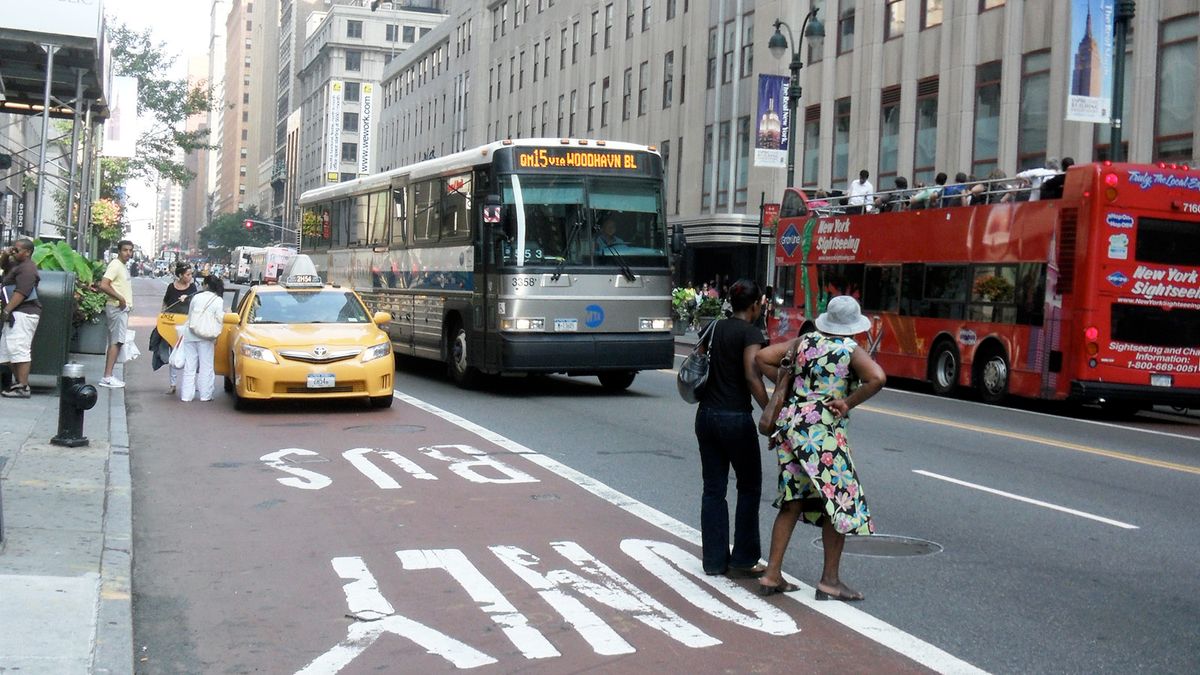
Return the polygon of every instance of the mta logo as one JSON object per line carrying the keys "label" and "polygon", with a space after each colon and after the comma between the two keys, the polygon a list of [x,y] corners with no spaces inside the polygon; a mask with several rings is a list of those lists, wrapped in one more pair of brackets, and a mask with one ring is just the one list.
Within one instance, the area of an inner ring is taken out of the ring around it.
{"label": "mta logo", "polygon": [[1106,279],[1115,287],[1121,287],[1128,281],[1128,277],[1120,271],[1116,271],[1106,277]]}
{"label": "mta logo", "polygon": [[787,256],[791,257],[802,242],[802,238],[800,232],[796,227],[795,223],[790,223],[780,238],[780,244]]}
{"label": "mta logo", "polygon": [[586,307],[585,310],[586,314],[585,325],[590,328],[597,328],[604,322],[605,316],[604,309],[599,305],[592,304]]}

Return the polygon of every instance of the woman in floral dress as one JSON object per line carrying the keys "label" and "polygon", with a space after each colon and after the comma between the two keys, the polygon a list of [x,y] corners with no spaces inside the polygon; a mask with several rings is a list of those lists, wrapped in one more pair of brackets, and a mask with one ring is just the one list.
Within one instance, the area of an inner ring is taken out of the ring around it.
{"label": "woman in floral dress", "polygon": [[[857,478],[846,433],[849,410],[873,396],[885,383],[885,373],[850,336],[866,331],[871,321],[862,315],[858,302],[848,295],[831,299],[826,312],[816,319],[816,330],[791,341],[766,347],[756,355],[760,367],[768,376],[777,375],[780,369],[791,368],[793,373],[792,396],[781,411],[773,440],[780,464],[779,493],[774,505],[780,509],[773,526],[768,568],[760,579],[760,592],[765,595],[798,590],[798,586],[786,582],[782,576],[782,563],[793,529],[799,520],[821,527],[825,565],[815,593],[818,600],[859,601],[864,596],[841,581],[839,569],[846,534],[870,535],[874,529],[865,497]],[[785,357],[795,342],[794,363],[787,363]]]}

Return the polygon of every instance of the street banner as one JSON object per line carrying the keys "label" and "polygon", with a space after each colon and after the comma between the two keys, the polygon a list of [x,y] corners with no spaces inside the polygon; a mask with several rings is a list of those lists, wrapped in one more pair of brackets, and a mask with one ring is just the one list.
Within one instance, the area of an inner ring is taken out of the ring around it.
{"label": "street banner", "polygon": [[789,114],[784,104],[784,94],[789,82],[789,76],[759,75],[758,98],[758,110],[754,162],[754,166],[763,167],[786,168],[790,126]]}
{"label": "street banner", "polygon": [[371,171],[371,156],[370,147],[372,135],[373,109],[373,93],[374,85],[370,83],[363,83],[361,90],[358,151],[357,160],[357,175],[369,175]]}
{"label": "street banner", "polygon": [[102,156],[110,157],[131,158],[135,156],[138,133],[137,101],[138,97],[138,78],[129,76],[114,76],[109,99],[109,117],[104,123],[104,136]]}
{"label": "street banner", "polygon": [[762,220],[760,227],[773,233],[779,219],[780,207],[780,203],[765,203],[762,209]]}
{"label": "street banner", "polygon": [[343,110],[343,96],[344,82],[337,80],[332,80],[330,84],[329,103],[326,136],[327,153],[326,162],[326,182],[336,182],[340,181],[342,116]]}
{"label": "street banner", "polygon": [[1065,119],[1071,121],[1110,123],[1112,115],[1115,0],[1072,0],[1070,28],[1070,51],[1071,77]]}

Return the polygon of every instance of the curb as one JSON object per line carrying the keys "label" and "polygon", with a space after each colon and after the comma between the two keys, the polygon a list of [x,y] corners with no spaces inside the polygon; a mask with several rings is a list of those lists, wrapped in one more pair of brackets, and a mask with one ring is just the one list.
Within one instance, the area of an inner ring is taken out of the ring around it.
{"label": "curb", "polygon": [[133,674],[133,660],[131,570],[132,557],[131,478],[129,455],[129,440],[124,389],[111,389],[109,396],[109,451],[103,525],[103,538],[94,653],[91,672],[107,674]]}

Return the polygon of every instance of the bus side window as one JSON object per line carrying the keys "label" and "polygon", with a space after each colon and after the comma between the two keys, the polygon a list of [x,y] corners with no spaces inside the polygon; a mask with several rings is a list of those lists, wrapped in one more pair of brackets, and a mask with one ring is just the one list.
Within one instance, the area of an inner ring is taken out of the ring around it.
{"label": "bus side window", "polygon": [[407,227],[406,192],[403,187],[393,187],[391,195],[392,197],[392,219],[391,242],[392,246],[402,246],[406,243]]}
{"label": "bus side window", "polygon": [[901,274],[899,266],[867,266],[865,272],[865,279],[863,289],[862,306],[863,310],[893,312],[898,310]]}
{"label": "bus side window", "polygon": [[908,263],[901,266],[901,283],[900,314],[911,316],[922,316],[922,301],[924,293],[924,286],[925,266],[921,263]]}

